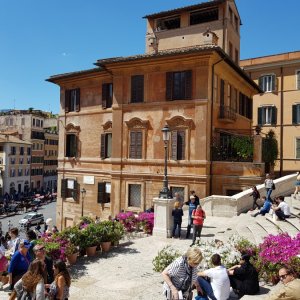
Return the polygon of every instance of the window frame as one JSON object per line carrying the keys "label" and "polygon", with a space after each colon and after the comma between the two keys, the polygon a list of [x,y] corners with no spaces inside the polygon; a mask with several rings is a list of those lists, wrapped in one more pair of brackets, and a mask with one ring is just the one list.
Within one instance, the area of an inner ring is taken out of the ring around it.
{"label": "window frame", "polygon": [[[80,192],[80,186],[76,179],[74,178],[65,178],[61,179],[61,198],[66,200],[67,199],[72,199],[75,201],[79,201],[80,195],[79,190]],[[68,187],[72,184],[73,181],[73,188]]]}
{"label": "window frame", "polygon": [[111,191],[110,193],[106,192],[108,191],[108,185],[110,185],[110,192],[111,190],[111,182],[108,182],[104,181],[102,182],[98,182],[97,189],[97,203],[100,204],[106,204],[106,205],[111,203]]}
{"label": "window frame", "polygon": [[[268,74],[262,74],[259,78],[259,86],[264,92],[265,93],[270,93],[276,91],[277,87],[276,89],[277,84],[276,79],[277,81],[276,74],[274,73],[270,73]],[[266,82],[266,78],[271,78],[271,82],[270,83]]]}
{"label": "window frame", "polygon": [[144,101],[144,95],[145,83],[145,79],[143,74],[137,74],[131,76],[131,88],[130,103],[143,103]]}
{"label": "window frame", "polygon": [[113,99],[113,83],[111,82],[109,83],[103,83],[102,86],[102,107],[103,109],[110,108],[112,107]]}
{"label": "window frame", "polygon": [[[275,126],[277,123],[277,107],[274,105],[264,105],[259,107],[258,108],[258,117],[257,124],[263,126],[267,125],[268,126]],[[271,119],[270,122],[267,122],[267,121],[269,114]]]}
{"label": "window frame", "polygon": [[300,123],[300,103],[294,103],[292,106],[292,124],[295,125],[299,125]]}
{"label": "window frame", "polygon": [[[101,159],[104,159],[111,158],[112,154],[112,132],[106,132],[102,134],[101,133],[100,142],[100,155]],[[109,142],[108,138],[110,135],[110,150],[109,147]]]}
{"label": "window frame", "polygon": [[[66,139],[65,144],[66,142],[65,154],[64,152],[65,157],[69,157],[69,158],[73,157],[77,157],[78,155],[78,138],[76,134],[74,133],[66,133]],[[71,139],[71,137],[75,137],[74,138],[73,142],[69,139]],[[73,145],[70,145],[70,143],[74,143]],[[75,150],[72,148],[75,147]]]}
{"label": "window frame", "polygon": [[73,89],[69,89],[65,90],[65,111],[66,113],[71,112],[79,112],[80,110],[80,88],[75,88]]}
{"label": "window frame", "polygon": [[[126,181],[125,204],[125,210],[128,211],[137,211],[137,212],[146,210],[145,209],[145,183],[143,182],[132,181],[128,181],[127,183]],[[129,203],[130,189],[130,185],[140,185],[141,187],[140,202],[140,206],[130,206]]]}
{"label": "window frame", "polygon": [[183,70],[181,71],[177,71],[167,72],[166,75],[166,100],[168,101],[185,100],[190,100],[192,99],[192,95],[193,89],[192,91],[193,83],[193,74],[192,70]]}

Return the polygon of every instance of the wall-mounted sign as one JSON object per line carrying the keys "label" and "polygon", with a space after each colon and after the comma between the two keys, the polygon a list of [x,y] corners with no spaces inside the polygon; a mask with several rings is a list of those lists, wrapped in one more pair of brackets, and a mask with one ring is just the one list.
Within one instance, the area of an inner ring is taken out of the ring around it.
{"label": "wall-mounted sign", "polygon": [[92,184],[92,186],[95,182],[95,177],[93,176],[84,176],[83,179],[83,183],[86,184]]}

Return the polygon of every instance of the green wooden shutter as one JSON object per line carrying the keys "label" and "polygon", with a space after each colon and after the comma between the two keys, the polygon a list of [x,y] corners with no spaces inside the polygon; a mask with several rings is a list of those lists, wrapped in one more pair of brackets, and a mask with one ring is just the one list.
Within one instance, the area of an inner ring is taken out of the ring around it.
{"label": "green wooden shutter", "polygon": [[278,88],[277,79],[275,75],[272,75],[272,80],[271,84],[272,82],[271,91],[276,91]]}
{"label": "green wooden shutter", "polygon": [[298,124],[299,119],[298,121],[297,117],[297,109],[298,105],[292,105],[292,123],[294,124]]}
{"label": "green wooden shutter", "polygon": [[263,107],[258,107],[258,125],[261,125],[259,126],[263,125],[263,111],[264,113]]}
{"label": "green wooden shutter", "polygon": [[106,183],[104,182],[98,182],[98,189],[97,202],[100,203],[106,203],[106,191],[105,193]]}
{"label": "green wooden shutter", "polygon": [[223,79],[221,79],[220,84],[220,106],[224,106],[224,91],[225,83]]}
{"label": "green wooden shutter", "polygon": [[173,73],[171,72],[167,72],[166,75],[166,100],[167,100],[171,101],[173,96],[172,97],[173,92],[172,94],[173,86]]}
{"label": "green wooden shutter", "polygon": [[71,92],[70,90],[66,90],[65,93],[65,111],[66,113],[69,112],[70,106],[70,98]]}
{"label": "green wooden shutter", "polygon": [[67,179],[61,179],[61,196],[62,198],[66,198],[67,192]]}
{"label": "green wooden shutter", "polygon": [[102,108],[106,108],[107,106],[108,91],[107,87],[108,88],[107,84],[102,84]]}
{"label": "green wooden shutter", "polygon": [[297,76],[296,74],[297,78],[297,89],[300,90],[300,71],[297,71]]}
{"label": "green wooden shutter", "polygon": [[80,111],[80,88],[77,88],[76,91],[76,106],[75,108],[76,112]]}
{"label": "green wooden shutter", "polygon": [[299,159],[300,159],[300,139],[298,138],[296,138],[296,158]]}
{"label": "green wooden shutter", "polygon": [[178,159],[177,154],[177,149],[178,143],[177,141],[178,135],[177,131],[173,130],[175,131],[171,131],[171,157],[173,160],[177,160]]}
{"label": "green wooden shutter", "polygon": [[144,75],[136,75],[131,77],[131,102],[134,103],[143,102],[144,100]]}
{"label": "green wooden shutter", "polygon": [[271,116],[272,114],[271,123],[272,125],[276,125],[277,123],[277,109],[274,105],[271,109]]}
{"label": "green wooden shutter", "polygon": [[101,141],[100,152],[100,156],[102,159],[106,158],[106,134],[101,134]]}
{"label": "green wooden shutter", "polygon": [[183,99],[191,99],[192,97],[192,71],[190,70],[186,71],[185,72],[185,98]]}

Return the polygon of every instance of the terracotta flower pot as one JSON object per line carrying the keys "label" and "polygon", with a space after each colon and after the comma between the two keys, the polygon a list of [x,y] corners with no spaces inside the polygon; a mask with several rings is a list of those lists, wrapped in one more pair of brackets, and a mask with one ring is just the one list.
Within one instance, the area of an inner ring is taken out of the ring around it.
{"label": "terracotta flower pot", "polygon": [[107,242],[102,242],[100,243],[102,251],[104,252],[108,252],[110,250],[111,246],[111,241]]}
{"label": "terracotta flower pot", "polygon": [[93,246],[91,247],[87,247],[86,250],[87,256],[91,257],[96,255],[96,250],[97,246]]}
{"label": "terracotta flower pot", "polygon": [[77,260],[78,254],[79,253],[75,253],[67,256],[67,260],[69,263],[70,264],[75,264]]}

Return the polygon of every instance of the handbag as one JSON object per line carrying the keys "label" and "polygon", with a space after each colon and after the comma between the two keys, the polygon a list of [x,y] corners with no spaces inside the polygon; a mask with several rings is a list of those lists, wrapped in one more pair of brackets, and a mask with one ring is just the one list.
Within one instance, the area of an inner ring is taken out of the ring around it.
{"label": "handbag", "polygon": [[275,190],[276,188],[274,182],[273,182],[272,186],[272,190]]}

